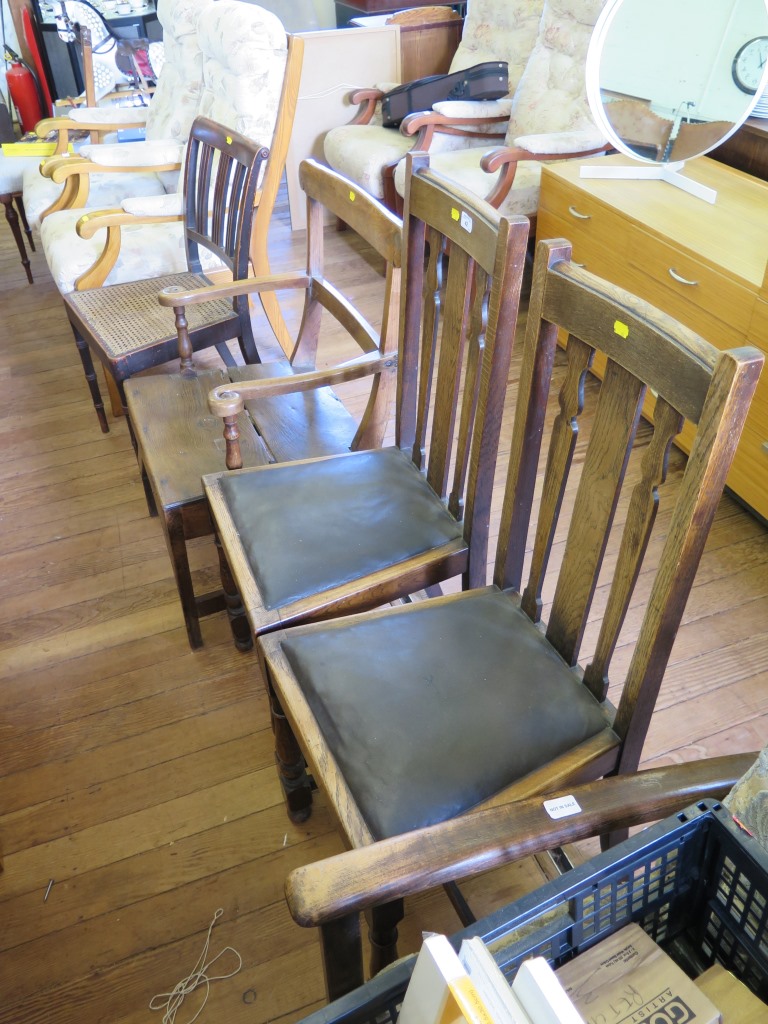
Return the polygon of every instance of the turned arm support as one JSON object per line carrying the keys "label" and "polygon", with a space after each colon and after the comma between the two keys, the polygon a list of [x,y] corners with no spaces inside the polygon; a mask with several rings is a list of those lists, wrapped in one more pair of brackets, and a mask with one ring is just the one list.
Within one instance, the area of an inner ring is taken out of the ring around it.
{"label": "turned arm support", "polygon": [[[344,853],[293,870],[285,883],[288,904],[295,921],[304,926],[325,925],[370,907],[419,893],[450,881],[457,881],[553,847],[666,817],[705,797],[722,798],[755,761],[755,752],[654,769],[573,787],[560,793],[519,801],[480,811]],[[573,795],[582,809],[581,813],[552,821],[541,802],[559,795]]]}
{"label": "turned arm support", "polygon": [[381,101],[384,95],[384,91],[376,88],[361,88],[352,92],[349,97],[349,101],[351,105],[357,105],[359,108],[352,120],[348,123],[353,124],[369,124],[371,121],[375,112],[376,104]]}

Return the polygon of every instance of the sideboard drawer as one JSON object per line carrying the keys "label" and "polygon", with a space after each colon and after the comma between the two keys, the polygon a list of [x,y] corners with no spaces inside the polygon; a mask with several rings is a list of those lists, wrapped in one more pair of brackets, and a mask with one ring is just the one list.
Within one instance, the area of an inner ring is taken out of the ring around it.
{"label": "sideboard drawer", "polygon": [[609,262],[616,259],[624,260],[626,256],[625,238],[609,245],[605,242],[611,231],[610,225],[604,223],[574,221],[571,217],[562,217],[546,210],[540,210],[537,217],[537,238],[542,239],[564,238],[572,244],[572,261],[600,276],[606,276]]}
{"label": "sideboard drawer", "polygon": [[620,284],[652,303],[702,335],[710,343],[722,348],[743,344],[749,330],[756,298],[754,293],[712,267],[694,259],[671,244],[664,243],[642,231],[634,230],[627,251],[626,266],[617,271],[622,277]]}

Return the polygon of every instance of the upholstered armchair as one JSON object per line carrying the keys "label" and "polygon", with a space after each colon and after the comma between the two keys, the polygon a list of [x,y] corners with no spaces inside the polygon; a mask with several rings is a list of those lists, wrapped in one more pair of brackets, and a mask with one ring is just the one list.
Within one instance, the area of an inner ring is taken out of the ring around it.
{"label": "upholstered armchair", "polygon": [[[324,139],[324,155],[330,166],[356,181],[363,188],[392,207],[396,206],[396,196],[392,184],[393,169],[411,148],[433,152],[456,150],[477,144],[479,136],[487,141],[503,139],[510,108],[509,100],[471,103],[472,116],[464,118],[461,124],[436,132],[431,124],[415,134],[381,126],[380,101],[384,89],[359,90],[351,95],[351,102],[360,104],[352,123],[332,129]],[[543,0],[472,0],[465,19],[462,40],[450,65],[451,73],[486,61],[503,60],[508,62],[510,94],[514,93],[537,35]]]}
{"label": "upholstered armchair", "polygon": [[[585,67],[587,51],[593,28],[605,0],[545,0],[537,38],[513,98],[506,133],[506,146],[495,150],[476,145],[456,151],[435,153],[430,164],[434,168],[472,192],[484,197],[506,215],[522,214],[533,218],[537,209],[542,162],[591,154],[605,149],[606,143],[591,116],[585,90]],[[462,124],[467,112],[467,103],[449,102],[436,104],[434,114],[408,115],[401,127],[408,134],[423,132],[431,125],[437,130]],[[401,161],[393,174],[398,195],[405,193],[405,162]]]}
{"label": "upholstered armchair", "polygon": [[[58,132],[58,149],[65,153],[72,131],[88,131],[102,135],[122,128],[144,126],[147,142],[121,143],[114,146],[88,145],[81,148],[78,156],[59,156],[24,170],[23,195],[28,218],[33,227],[39,226],[44,218],[54,211],[75,206],[108,207],[116,205],[126,196],[160,195],[176,188],[181,165],[181,150],[199,109],[202,86],[202,52],[198,41],[197,26],[201,13],[213,5],[213,0],[160,0],[157,13],[164,32],[164,63],[153,98],[147,108],[78,108],[65,117],[48,118],[37,125],[39,135]],[[124,173],[115,174],[115,166],[131,168],[129,183]],[[139,173],[147,166],[155,168],[147,173]]]}
{"label": "upholstered armchair", "polygon": [[[95,274],[77,283],[79,289],[105,283],[114,284],[183,270],[186,265],[180,216],[182,207],[177,173],[154,175],[166,185],[153,196],[131,190],[134,182],[146,175],[131,173],[125,162],[126,145],[100,146],[102,163],[114,162],[111,177],[119,194],[111,209],[83,213],[80,209],[62,210],[46,217],[41,226],[41,240],[48,264],[59,290],[66,294],[96,263]],[[202,59],[202,84],[197,113],[222,124],[271,149],[279,111],[287,60],[287,36],[276,16],[256,6],[233,0],[208,1],[199,18],[197,35]],[[159,156],[171,156],[171,144],[157,144]],[[78,172],[78,158],[67,161],[73,173]],[[262,203],[267,179],[262,182]],[[177,145],[179,161],[182,146]]]}

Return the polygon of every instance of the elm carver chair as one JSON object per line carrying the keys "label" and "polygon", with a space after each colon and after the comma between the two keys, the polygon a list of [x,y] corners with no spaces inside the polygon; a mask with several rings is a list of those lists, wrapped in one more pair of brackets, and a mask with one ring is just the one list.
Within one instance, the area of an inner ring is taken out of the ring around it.
{"label": "elm carver chair", "polygon": [[[592,120],[586,95],[585,74],[586,56],[593,28],[605,0],[545,0],[537,37],[514,95],[507,124],[505,146],[494,151],[483,145],[434,155],[433,167],[468,190],[485,198],[506,215],[521,214],[533,219],[537,210],[542,161],[585,156],[606,150],[607,144]],[[466,105],[450,102],[435,104],[434,113],[424,115],[414,114],[405,119],[401,128],[408,133],[424,131],[431,126],[437,131],[462,125]],[[404,190],[405,168],[401,161],[394,173],[395,188],[401,196]]]}
{"label": "elm carver chair", "polygon": [[72,293],[63,297],[103,433],[109,429],[90,353],[95,353],[117,383],[123,407],[126,403],[123,382],[133,374],[181,356],[182,373],[192,372],[192,351],[215,345],[225,361],[233,362],[226,343],[237,337],[246,362],[258,361],[247,298],[241,296],[208,304],[193,311],[185,328],[186,350],[179,353],[176,328],[173,318],[157,304],[157,291],[170,286],[185,290],[210,283],[201,270],[200,248],[209,249],[231,272],[235,281],[247,276],[249,248],[259,176],[267,151],[239,134],[202,117],[194,121],[186,155],[184,199],[187,272]]}
{"label": "elm carver chair", "polygon": [[[31,224],[37,228],[52,211],[72,207],[112,207],[128,196],[159,195],[174,187],[178,179],[178,151],[185,141],[199,108],[203,77],[202,56],[197,30],[200,14],[213,5],[213,0],[159,0],[158,13],[164,36],[165,62],[151,101],[147,107],[105,108],[81,107],[67,115],[44,120],[37,125],[38,134],[45,135],[56,131],[58,151],[65,154],[73,131],[90,131],[100,137],[124,127],[145,127],[147,143],[120,143],[121,160],[140,168],[147,163],[146,153],[155,147],[159,169],[156,173],[133,173],[117,175],[110,168],[92,178],[85,174],[58,180],[52,176],[61,163],[76,163],[72,157],[53,158],[25,169],[23,181],[24,200]],[[91,156],[90,165],[98,172],[101,147],[96,143],[82,148]]]}
{"label": "elm carver chair", "polygon": [[[381,446],[391,413],[396,379],[397,320],[399,307],[402,225],[398,218],[348,180],[314,161],[303,161],[299,169],[299,180],[308,200],[307,264],[304,272],[250,278],[235,285],[219,285],[197,290],[187,297],[176,291],[160,295],[162,305],[175,307],[179,323],[186,321],[185,299],[193,309],[238,295],[243,298],[269,288],[304,293],[303,314],[291,356],[249,366],[198,371],[194,377],[171,374],[146,375],[126,382],[127,405],[150,509],[160,514],[182,606],[190,647],[202,645],[200,617],[224,609],[226,596],[223,591],[195,594],[186,541],[213,533],[201,477],[222,468],[221,420],[208,414],[207,397],[213,387],[228,381],[250,396],[245,412],[242,397],[227,431],[227,466],[237,468]],[[360,314],[351,297],[341,293],[326,276],[323,254],[324,211],[345,219],[384,264],[386,278],[379,331]],[[359,422],[340,401],[330,386],[364,377],[372,384]],[[345,361],[327,364],[331,344]],[[246,625],[246,647],[251,638]],[[187,346],[182,332],[180,348]]]}
{"label": "elm carver chair", "polygon": [[[277,757],[291,816],[310,813],[311,793],[308,770],[327,797],[349,847],[374,847],[378,841],[444,822],[471,810],[506,804],[609,775],[636,772],[651,715],[698,563],[764,359],[753,347],[721,352],[665,315],[571,263],[569,243],[559,240],[538,245],[492,585],[404,606],[276,631],[259,638],[273,710]],[[323,929],[330,992],[335,995],[359,968],[358,922],[346,918]],[[372,943],[379,965],[394,959],[402,901],[383,876],[372,900]],[[697,428],[691,452],[677,483],[675,506],[656,524],[667,528],[660,555],[653,529],[672,442],[686,419]],[[642,452],[629,463],[645,394],[656,395],[653,425]],[[621,658],[626,674],[607,697],[611,660],[623,625],[623,641],[637,637],[630,655]],[[586,375],[597,353],[606,358],[603,382],[588,391],[595,400],[593,417],[583,415]],[[577,663],[588,622],[591,654],[584,670]],[[556,360],[558,326],[568,339],[565,354]],[[656,565],[643,565],[649,541]],[[642,568],[640,595],[632,596]]]}
{"label": "elm carver chair", "polygon": [[[472,119],[433,138],[432,128],[408,136],[395,128],[386,128],[381,124],[380,103],[383,92],[380,88],[354,91],[350,101],[361,105],[352,123],[332,129],[324,138],[324,154],[327,162],[395,210],[397,203],[392,177],[395,168],[409,150],[429,150],[433,152],[478,144],[478,136],[484,137],[487,144],[503,140],[509,112],[509,101],[463,104],[473,111]],[[486,61],[503,60],[508,62],[510,94],[514,92],[536,38],[543,0],[471,0],[465,17],[461,41],[448,69],[455,72]]]}
{"label": "elm carver chair", "polygon": [[[485,578],[489,505],[525,256],[527,221],[502,219],[487,205],[452,190],[424,166],[424,154],[412,179],[406,208],[394,446],[203,477],[212,517],[243,604],[243,613],[232,610],[233,627],[246,616],[253,633],[382,604],[460,575],[469,583]],[[227,416],[227,395],[212,402],[212,410]],[[447,269],[443,268],[445,244],[451,245]]]}

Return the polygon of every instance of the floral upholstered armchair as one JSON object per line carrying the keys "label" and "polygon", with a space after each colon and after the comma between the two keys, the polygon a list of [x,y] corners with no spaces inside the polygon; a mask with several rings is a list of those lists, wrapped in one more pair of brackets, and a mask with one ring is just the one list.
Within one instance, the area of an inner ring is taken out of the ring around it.
{"label": "floral upholstered armchair", "polygon": [[[354,180],[369,193],[394,206],[396,201],[392,183],[392,171],[409,150],[429,148],[430,152],[459,149],[477,144],[479,136],[487,141],[503,139],[510,106],[509,99],[471,103],[472,116],[455,129],[437,134],[430,128],[419,134],[406,134],[398,129],[382,127],[379,102],[384,90],[362,90],[352,94],[352,101],[362,104],[352,123],[332,129],[324,139],[324,155],[330,166]],[[483,62],[503,60],[508,63],[510,95],[514,91],[525,67],[537,35],[543,0],[472,0],[465,20],[461,42],[451,62],[450,71],[455,72]]]}
{"label": "floral upholstered armchair", "polygon": [[[431,161],[432,167],[471,191],[484,197],[506,215],[521,214],[534,217],[537,209],[542,161],[585,155],[606,149],[606,141],[592,119],[586,95],[585,78],[586,56],[594,25],[606,0],[545,0],[537,38],[512,101],[506,132],[505,148],[489,152],[489,147],[476,145],[453,152],[436,152]],[[408,133],[422,131],[432,122],[437,131],[462,124],[468,112],[466,103],[452,101],[436,104],[432,115],[413,114],[404,120],[402,127]],[[405,164],[401,161],[394,174],[395,188],[402,196],[405,182]]]}
{"label": "floral upholstered armchair", "polygon": [[[56,131],[64,153],[71,131],[93,131],[100,135],[144,123],[147,142],[121,143],[118,148],[121,166],[135,169],[126,182],[126,173],[117,174],[111,166],[99,174],[102,161],[115,146],[89,145],[82,147],[78,156],[60,156],[26,168],[23,181],[24,202],[30,224],[37,227],[50,212],[71,207],[105,207],[115,205],[127,195],[158,195],[177,185],[180,148],[186,140],[199,107],[202,85],[202,52],[198,40],[197,27],[200,14],[213,4],[213,0],[159,0],[158,13],[164,36],[164,62],[150,106],[140,108],[134,107],[78,108],[66,116],[47,119],[37,126],[38,135]],[[139,172],[148,164],[170,167],[167,171]],[[73,173],[76,166],[82,173]]]}

